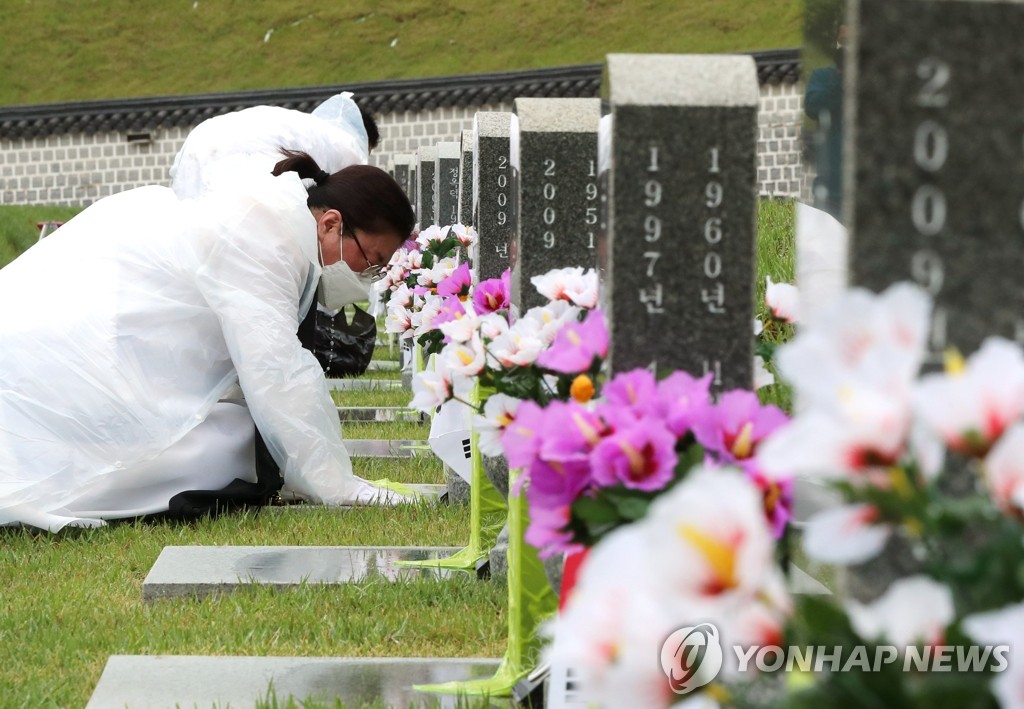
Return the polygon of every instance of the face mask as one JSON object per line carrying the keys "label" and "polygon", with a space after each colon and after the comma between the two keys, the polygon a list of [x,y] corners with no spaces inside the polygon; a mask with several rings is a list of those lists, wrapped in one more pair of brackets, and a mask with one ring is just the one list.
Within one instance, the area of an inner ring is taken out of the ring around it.
{"label": "face mask", "polygon": [[355,274],[342,258],[336,263],[323,267],[319,285],[317,291],[318,302],[327,310],[332,312],[337,311],[347,305],[367,300],[369,299],[370,281]]}

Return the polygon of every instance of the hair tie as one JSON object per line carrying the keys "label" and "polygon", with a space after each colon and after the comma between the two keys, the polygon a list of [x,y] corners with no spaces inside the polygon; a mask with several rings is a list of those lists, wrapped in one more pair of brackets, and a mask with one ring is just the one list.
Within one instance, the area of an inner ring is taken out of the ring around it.
{"label": "hair tie", "polygon": [[325,183],[330,177],[330,173],[322,169],[319,174],[313,179],[317,186],[319,186]]}

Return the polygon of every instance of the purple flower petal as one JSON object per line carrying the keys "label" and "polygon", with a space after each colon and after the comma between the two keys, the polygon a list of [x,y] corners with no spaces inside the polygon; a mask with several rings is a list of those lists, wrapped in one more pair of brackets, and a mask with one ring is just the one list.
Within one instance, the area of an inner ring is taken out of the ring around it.
{"label": "purple flower petal", "polygon": [[646,418],[633,427],[616,433],[603,439],[594,449],[590,457],[595,482],[608,486],[620,484],[630,488],[649,491],[662,489],[673,477],[678,458],[675,451],[676,438],[660,421]]}

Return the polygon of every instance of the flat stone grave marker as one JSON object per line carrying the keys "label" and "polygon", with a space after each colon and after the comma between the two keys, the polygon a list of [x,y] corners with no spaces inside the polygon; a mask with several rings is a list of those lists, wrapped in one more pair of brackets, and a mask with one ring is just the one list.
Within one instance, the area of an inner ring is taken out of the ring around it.
{"label": "flat stone grave marker", "polygon": [[462,151],[459,142],[441,142],[436,145],[437,154],[435,202],[435,213],[437,217],[437,223],[441,225],[450,225],[458,223],[459,169]]}
{"label": "flat stone grave marker", "polygon": [[410,164],[412,160],[412,156],[405,154],[394,155],[393,162],[393,174],[396,181],[410,199],[412,199],[412,191],[410,187]]}
{"label": "flat stone grave marker", "polygon": [[681,369],[699,376],[713,371],[716,390],[752,386],[756,211],[756,148],[759,89],[755,63],[751,57],[688,55],[608,55],[606,70],[613,129],[610,183],[607,265],[603,298],[610,306],[611,354],[613,372],[645,367],[664,372]]}
{"label": "flat stone grave marker", "polygon": [[327,383],[329,388],[336,391],[346,391],[369,390],[390,391],[399,390],[403,388],[401,380],[395,379],[327,379]]}
{"label": "flat stone grave marker", "polygon": [[374,458],[409,458],[421,455],[432,455],[426,440],[372,439],[345,438],[344,443],[351,457]]}
{"label": "flat stone grave marker", "polygon": [[845,165],[844,208],[851,241],[851,282],[878,291],[897,281],[914,280],[928,290],[936,302],[929,340],[930,364],[941,364],[946,347],[955,346],[967,356],[990,334],[1024,341],[1024,142],[1024,93],[1010,89],[1024,70],[1024,46],[1018,41],[1024,22],[1024,3],[1013,1],[860,0],[851,4],[851,42],[847,59],[854,81],[847,83],[845,146],[850,164]]}
{"label": "flat stone grave marker", "polygon": [[412,689],[413,685],[486,678],[492,676],[499,664],[498,660],[470,658],[445,659],[405,658],[261,657],[187,656],[154,655],[140,656],[116,655],[109,658],[86,709],[175,709],[179,707],[251,707],[269,698],[271,684],[277,701],[285,704],[290,696],[297,702],[316,701],[333,706],[337,700],[349,707],[358,707],[379,701],[390,707],[426,706],[447,709],[465,706],[465,700],[451,695],[426,694]]}
{"label": "flat stone grave marker", "polygon": [[437,224],[436,201],[435,195],[437,180],[436,170],[437,164],[437,149],[433,146],[421,146],[418,150],[417,179],[417,214],[421,229]]}
{"label": "flat stone grave marker", "polygon": [[400,368],[400,363],[393,360],[373,360],[368,364],[367,371],[398,371]]}
{"label": "flat stone grave marker", "polygon": [[215,593],[232,591],[242,586],[259,585],[282,589],[315,584],[346,584],[376,578],[392,581],[414,577],[444,577],[446,572],[432,567],[395,566],[394,561],[445,558],[459,549],[452,547],[341,547],[319,546],[166,546],[161,552],[142,585],[142,599],[149,601],[162,598],[203,596]]}
{"label": "flat stone grave marker", "polygon": [[339,406],[337,409],[340,421],[344,423],[373,422],[402,422],[425,423],[424,415],[417,411],[403,407],[351,407]]}
{"label": "flat stone grave marker", "polygon": [[512,299],[523,311],[546,302],[530,283],[530,278],[556,268],[579,266],[586,268],[597,266],[597,236],[600,204],[597,167],[598,151],[597,136],[600,117],[600,100],[584,98],[556,99],[548,98],[521,98],[514,101],[518,125],[518,153],[511,156],[517,184],[517,230],[512,257]]}
{"label": "flat stone grave marker", "polygon": [[472,213],[479,240],[475,259],[480,281],[497,278],[509,267],[509,250],[515,236],[515,217],[512,169],[510,162],[512,114],[507,112],[477,112],[474,118],[474,157],[472,187]]}
{"label": "flat stone grave marker", "polygon": [[458,222],[464,225],[470,225],[474,223],[472,211],[472,183],[474,171],[474,131],[464,129],[461,133],[459,175]]}

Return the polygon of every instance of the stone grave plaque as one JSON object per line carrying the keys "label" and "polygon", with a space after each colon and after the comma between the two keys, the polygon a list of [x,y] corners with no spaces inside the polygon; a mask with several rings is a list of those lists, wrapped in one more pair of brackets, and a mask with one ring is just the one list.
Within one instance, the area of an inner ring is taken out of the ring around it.
{"label": "stone grave plaque", "polygon": [[419,219],[421,229],[437,224],[436,203],[435,192],[436,194],[437,178],[436,170],[437,164],[437,148],[432,146],[423,146],[418,149],[417,182],[417,215]]}
{"label": "stone grave plaque", "polygon": [[327,379],[328,388],[337,391],[363,391],[368,390],[391,391],[403,389],[402,381],[395,379]]}
{"label": "stone grave plaque", "polygon": [[929,339],[929,364],[941,364],[945,348],[955,345],[965,356],[975,350],[986,336],[999,335],[1024,342],[1024,132],[1024,93],[1011,88],[1024,71],[1024,49],[1019,40],[1024,23],[1024,2],[977,0],[860,0],[851,4],[846,104],[844,215],[851,234],[851,283],[879,291],[898,281],[914,281],[926,288],[936,302]]}
{"label": "stone grave plaque", "polygon": [[681,369],[698,376],[713,371],[716,390],[752,386],[756,211],[756,140],[759,85],[752,57],[696,55],[609,55],[605,74],[614,121],[610,173],[608,269],[604,297],[610,305],[611,355],[613,372],[648,367],[664,372]]}
{"label": "stone grave plaque", "polygon": [[514,195],[512,188],[512,169],[510,163],[510,143],[512,114],[507,112],[477,112],[474,118],[474,146],[472,218],[479,237],[478,252],[478,271],[480,280],[498,278],[509,266],[509,249],[514,238],[515,226]]}
{"label": "stone grave plaque", "polygon": [[393,175],[396,181],[410,199],[412,199],[412,192],[410,186],[410,165],[412,157],[406,154],[394,155],[393,162]]}
{"label": "stone grave plaque", "polygon": [[532,286],[529,279],[553,269],[576,266],[590,268],[597,266],[597,238],[600,206],[597,167],[600,100],[585,98],[554,99],[550,98],[520,98],[514,104],[518,125],[518,150],[512,161],[517,170],[517,232],[512,260],[512,299],[523,310],[547,302]]}
{"label": "stone grave plaque", "polygon": [[169,709],[175,707],[252,707],[268,702],[271,686],[279,706],[313,702],[320,706],[333,706],[340,702],[343,706],[431,707],[435,709],[454,709],[467,706],[465,697],[420,692],[413,689],[414,685],[485,679],[493,675],[499,664],[498,660],[469,658],[371,658],[327,657],[234,657],[228,656],[116,655],[109,658],[86,709]]}
{"label": "stone grave plaque", "polygon": [[371,439],[347,438],[343,442],[351,457],[398,458],[408,458],[420,455],[427,455],[431,454],[429,446],[425,440]]}
{"label": "stone grave plaque", "polygon": [[473,160],[474,154],[474,132],[470,130],[463,130],[461,134],[459,174],[458,222],[464,225],[470,225],[474,223],[472,211],[472,179],[474,168]]}
{"label": "stone grave plaque", "polygon": [[450,225],[458,223],[459,170],[459,165],[461,158],[461,148],[459,142],[441,142],[436,145],[437,155],[436,170],[435,211],[439,225]]}
{"label": "stone grave plaque", "polygon": [[419,219],[418,194],[418,179],[417,174],[418,160],[418,156],[415,155],[411,157],[409,172],[409,191],[407,195],[409,198],[417,219]]}
{"label": "stone grave plaque", "polygon": [[425,415],[418,411],[403,407],[353,407],[337,406],[339,421],[352,423],[359,422],[409,422],[424,423]]}
{"label": "stone grave plaque", "polygon": [[353,583],[373,578],[382,578],[391,581],[415,577],[445,577],[449,571],[436,567],[396,566],[395,561],[436,559],[452,555],[458,548],[441,547],[215,546],[166,546],[162,551],[142,584],[143,599],[149,601],[162,598],[203,595],[234,590],[240,586],[258,584],[282,589],[307,584],[338,584]]}

